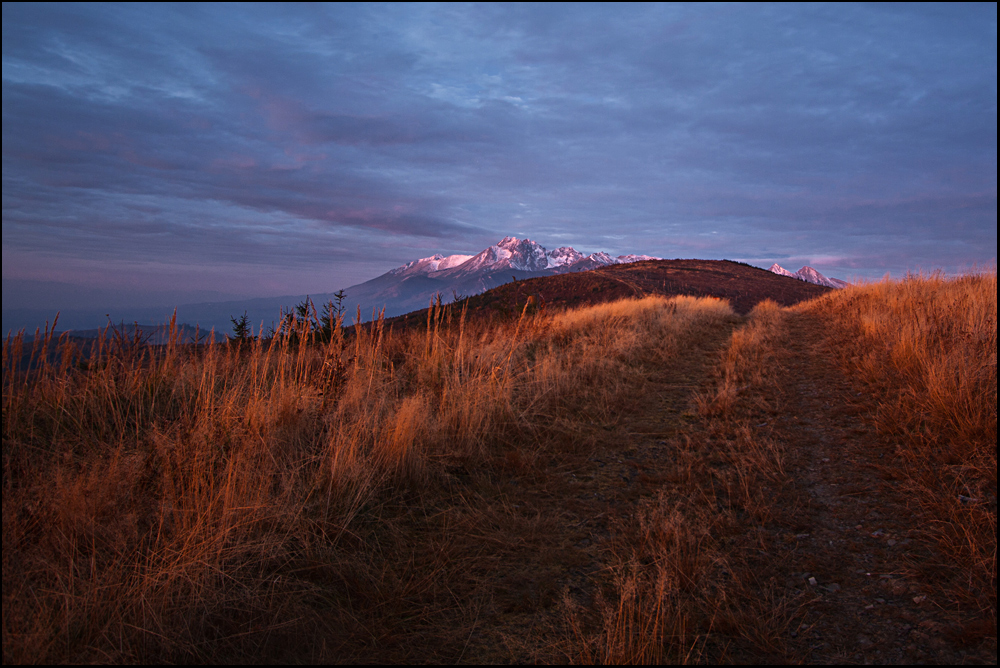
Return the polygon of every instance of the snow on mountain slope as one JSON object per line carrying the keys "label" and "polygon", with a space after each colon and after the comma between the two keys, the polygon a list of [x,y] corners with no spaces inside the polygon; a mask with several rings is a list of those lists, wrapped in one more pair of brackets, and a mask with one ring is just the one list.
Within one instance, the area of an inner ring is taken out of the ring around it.
{"label": "snow on mountain slope", "polygon": [[474,255],[459,254],[447,256],[438,254],[410,262],[364,283],[345,289],[349,303],[361,305],[364,313],[385,307],[387,315],[396,315],[427,306],[431,298],[439,294],[447,302],[457,295],[474,295],[513,280],[600,268],[609,265],[655,258],[644,255],[621,255],[616,258],[602,252],[586,256],[571,247],[562,247],[550,252],[534,241],[509,236]]}
{"label": "snow on mountain slope", "polygon": [[796,272],[796,276],[802,280],[819,285],[835,288],[840,288],[847,287],[848,283],[839,279],[827,277],[811,267],[806,266]]}
{"label": "snow on mountain slope", "polygon": [[615,264],[622,264],[629,263],[652,260],[659,260],[663,258],[653,257],[655,256],[641,255],[630,254],[626,255],[620,255],[615,258]]}
{"label": "snow on mountain slope", "polygon": [[603,266],[606,266],[616,264],[615,259],[606,252],[596,252],[586,258]]}
{"label": "snow on mountain slope", "polygon": [[440,254],[414,261],[390,271],[389,274],[402,277],[420,275],[443,279],[465,277],[486,273],[497,273],[512,270],[531,272],[558,271],[577,271],[630,262],[658,259],[647,255],[621,255],[616,258],[602,251],[586,256],[571,247],[563,247],[550,251],[532,240],[509,236],[474,255],[454,255],[445,257]]}
{"label": "snow on mountain slope", "polygon": [[818,271],[811,267],[805,266],[795,273],[790,272],[776,263],[774,263],[769,270],[773,273],[794,278],[818,285],[834,288],[844,288],[850,284],[839,279],[827,277]]}
{"label": "snow on mountain slope", "polygon": [[532,272],[542,272],[570,267],[584,258],[583,254],[570,247],[563,247],[548,253],[544,247],[529,239],[519,239],[508,236],[495,245],[490,246],[463,263],[446,270],[441,269],[435,278],[449,278],[468,277],[479,274],[505,272],[509,270]]}
{"label": "snow on mountain slope", "polygon": [[413,261],[395,269],[389,271],[388,273],[392,275],[408,276],[415,275],[424,275],[458,266],[466,262],[474,256],[470,255],[453,255],[445,257],[439,254],[432,255],[434,256]]}
{"label": "snow on mountain slope", "polygon": [[780,275],[794,278],[797,276],[792,272],[788,271],[776,263],[774,263],[769,269],[770,272]]}
{"label": "snow on mountain slope", "polygon": [[548,259],[546,255],[546,249],[540,245],[528,239],[519,240],[513,237],[506,237],[497,246],[507,250],[511,253],[508,259],[510,268],[525,271],[541,271],[548,268]]}
{"label": "snow on mountain slope", "polygon": [[545,254],[548,259],[548,269],[566,266],[570,266],[586,257],[580,252],[571,247],[561,247]]}
{"label": "snow on mountain slope", "polygon": [[567,270],[574,272],[591,270],[606,266],[649,260],[656,260],[661,258],[645,255],[621,255],[616,258],[604,252],[597,252],[583,258],[568,267]]}

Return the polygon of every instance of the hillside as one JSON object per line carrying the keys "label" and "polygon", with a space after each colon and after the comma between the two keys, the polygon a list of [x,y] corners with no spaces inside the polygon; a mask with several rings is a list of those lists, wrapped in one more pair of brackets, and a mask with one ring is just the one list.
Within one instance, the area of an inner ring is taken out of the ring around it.
{"label": "hillside", "polygon": [[[777,280],[773,271],[766,272],[744,264],[725,261],[685,260],[660,260],[641,255],[622,255],[614,257],[602,252],[585,256],[569,246],[550,251],[528,239],[507,238],[475,255],[434,256],[414,261],[342,291],[344,306],[352,317],[359,307],[363,321],[372,320],[382,308],[389,318],[424,310],[437,294],[447,304],[457,296],[478,296],[470,305],[474,312],[482,305],[494,312],[510,313],[521,308],[530,291],[556,309],[646,294],[683,294],[695,296],[714,296],[728,300],[742,314],[763,298],[770,298],[785,306],[821,293],[810,287],[818,280],[836,288],[846,283],[823,277],[807,266],[795,274],[784,272],[783,276],[799,278],[798,284]],[[220,302],[185,304],[175,307],[115,309],[68,309],[60,312],[60,326],[67,329],[88,330],[106,326],[111,312],[113,322],[166,322],[175,313],[179,323],[200,323],[201,331],[230,332],[231,318],[245,312],[254,331],[277,327],[281,315],[308,298],[318,309],[339,298],[337,293],[331,292]],[[4,309],[4,327],[28,327],[28,333],[50,321],[55,313],[34,309]],[[477,298],[492,289],[489,297]]]}
{"label": "hillside", "polygon": [[[465,299],[470,317],[518,316],[530,295],[553,311],[651,295],[709,297],[727,300],[737,314],[746,314],[759,302],[769,299],[783,306],[788,306],[825,294],[830,289],[740,263],[723,260],[651,260],[602,267],[588,271],[530,278],[511,282]],[[411,326],[426,322],[426,308],[422,310],[387,320],[399,326]]]}
{"label": "hillside", "polygon": [[[258,663],[996,663],[996,275],[945,280],[937,276],[832,290],[785,308],[765,298],[743,316],[716,298],[650,295],[573,308],[550,307],[509,317],[460,317],[462,305],[431,309],[420,328],[365,324],[312,341],[306,328],[232,345],[92,346],[89,358],[49,364],[45,347],[34,349],[35,372],[16,373],[26,344],[17,336],[3,350],[3,650],[5,663]],[[680,262],[674,275],[710,277],[702,287],[719,289],[742,265]],[[628,282],[601,277],[632,289],[657,274],[638,265]]]}

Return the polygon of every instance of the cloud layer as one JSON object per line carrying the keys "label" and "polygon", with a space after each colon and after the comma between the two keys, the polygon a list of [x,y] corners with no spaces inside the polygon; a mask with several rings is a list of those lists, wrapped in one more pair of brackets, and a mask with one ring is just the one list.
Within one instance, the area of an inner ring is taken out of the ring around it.
{"label": "cloud layer", "polygon": [[159,291],[167,299],[209,290],[234,296],[334,291],[431,252],[476,251],[507,234],[527,235],[545,245],[680,257],[740,259],[762,265],[808,263],[845,278],[936,267],[955,270],[996,259],[996,5],[952,6],[497,6],[362,5],[302,6],[25,5],[3,5],[3,273],[7,306],[9,281],[50,281],[128,292]]}

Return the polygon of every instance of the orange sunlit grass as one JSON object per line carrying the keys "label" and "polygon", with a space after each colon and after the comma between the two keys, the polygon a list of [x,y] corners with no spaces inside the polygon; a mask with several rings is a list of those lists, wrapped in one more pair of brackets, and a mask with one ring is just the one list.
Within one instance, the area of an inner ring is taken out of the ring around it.
{"label": "orange sunlit grass", "polygon": [[997,368],[997,284],[995,271],[949,279],[937,274],[869,284],[828,296],[806,307],[829,322],[843,369],[873,394],[876,403],[874,422],[904,467],[907,484],[922,515],[927,536],[938,544],[955,586],[951,596],[970,603],[996,619]]}
{"label": "orange sunlit grass", "polygon": [[726,305],[714,300],[652,298],[553,316],[525,313],[514,323],[468,326],[458,309],[433,307],[423,331],[390,332],[379,323],[354,328],[347,339],[338,326],[325,341],[299,345],[311,338],[308,321],[293,322],[272,339],[194,348],[178,344],[140,349],[126,341],[105,340],[83,359],[51,355],[58,342],[43,338],[30,365],[22,364],[23,338],[15,338],[4,345],[4,660],[19,662],[76,661],[217,660],[254,656],[262,642],[278,658],[296,638],[315,633],[336,644],[330,620],[358,615],[357,601],[330,614],[309,601],[334,597],[329,606],[344,606],[302,564],[326,558],[333,578],[378,578],[364,564],[377,545],[363,543],[393,490],[419,489],[451,460],[481,466],[547,441],[573,438],[572,415],[609,416],[643,380],[635,359],[648,356],[664,363],[688,335],[732,316]]}
{"label": "orange sunlit grass", "polygon": [[[889,478],[901,469],[906,487],[876,490],[872,507],[903,489],[920,516],[893,520],[916,530],[932,552],[906,565],[931,593],[946,587],[948,604],[986,620],[986,631],[963,621],[966,644],[995,635],[996,514],[996,276],[992,273],[955,279],[933,276],[855,286],[788,309],[763,300],[743,319],[717,298],[650,297],[559,311],[530,300],[516,317],[473,317],[460,305],[433,305],[421,327],[395,330],[384,321],[346,327],[309,318],[288,321],[274,337],[217,344],[148,346],[117,332],[76,353],[70,339],[12,337],[3,347],[3,647],[7,662],[346,661],[556,661],[596,663],[805,660],[788,645],[810,599],[805,593],[775,588],[775,577],[787,578],[778,554],[809,561],[802,519],[816,464],[800,444],[847,419],[873,423],[881,443],[852,447],[864,461],[837,464],[843,476],[876,468]],[[802,397],[787,388],[803,372],[810,392],[825,381],[847,385],[862,411],[816,413],[799,423]]]}

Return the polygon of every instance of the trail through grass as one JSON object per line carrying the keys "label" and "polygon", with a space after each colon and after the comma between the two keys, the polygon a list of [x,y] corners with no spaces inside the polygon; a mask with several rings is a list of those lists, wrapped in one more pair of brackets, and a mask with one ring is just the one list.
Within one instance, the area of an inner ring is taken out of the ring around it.
{"label": "trail through grass", "polygon": [[432,307],[422,329],[394,332],[381,321],[345,332],[335,323],[290,322],[274,339],[204,347],[143,348],[119,337],[73,358],[70,343],[42,337],[28,365],[22,339],[9,340],[3,351],[3,652],[7,662],[534,662],[614,663],[992,661],[996,658],[996,274],[953,281],[929,277],[852,288],[788,309],[763,301],[744,320],[717,299],[646,298],[557,313],[530,310],[506,322],[469,321],[459,309]]}

